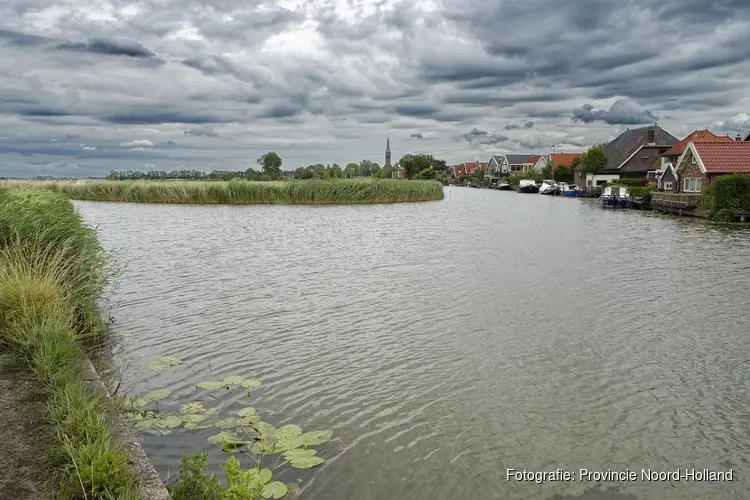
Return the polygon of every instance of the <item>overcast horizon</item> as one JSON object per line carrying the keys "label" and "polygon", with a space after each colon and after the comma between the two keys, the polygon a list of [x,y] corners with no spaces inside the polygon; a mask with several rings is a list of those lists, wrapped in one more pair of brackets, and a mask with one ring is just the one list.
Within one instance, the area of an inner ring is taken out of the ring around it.
{"label": "overcast horizon", "polygon": [[750,8],[741,0],[698,0],[631,1],[585,0],[563,4],[550,0],[493,3],[484,0],[406,1],[317,0],[264,2],[260,0],[147,0],[141,1],[11,0],[0,5],[0,154],[0,176],[101,176],[112,170],[184,168],[246,170],[263,152],[277,151],[288,170],[317,163],[342,165],[367,159],[383,164],[386,138],[390,136],[394,163],[405,153],[429,153],[452,164],[487,159],[494,153],[548,153],[553,148],[573,153],[617,136],[622,130],[657,123],[679,139],[702,127],[733,137],[750,131]]}

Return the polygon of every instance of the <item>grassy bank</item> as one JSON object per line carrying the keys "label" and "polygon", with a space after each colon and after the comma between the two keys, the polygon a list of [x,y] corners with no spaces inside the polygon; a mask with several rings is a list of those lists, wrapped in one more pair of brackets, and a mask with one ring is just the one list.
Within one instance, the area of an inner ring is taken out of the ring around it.
{"label": "grassy bank", "polygon": [[225,182],[221,181],[98,181],[77,183],[73,182],[44,183],[45,187],[77,200],[150,203],[200,204],[367,204],[430,201],[443,199],[443,187],[438,181],[413,181],[385,179],[353,179],[349,180],[260,182],[238,180]]}
{"label": "grassy bank", "polygon": [[11,354],[18,369],[31,373],[41,387],[47,400],[45,416],[55,431],[58,441],[51,444],[52,457],[58,466],[57,477],[61,498],[116,499],[134,499],[140,496],[137,482],[127,465],[127,456],[113,440],[106,423],[106,410],[99,395],[89,393],[81,372],[84,354],[77,340],[82,336],[97,334],[101,325],[96,309],[96,302],[107,280],[106,257],[92,230],[84,225],[69,201],[59,194],[40,189],[0,189],[0,346]]}

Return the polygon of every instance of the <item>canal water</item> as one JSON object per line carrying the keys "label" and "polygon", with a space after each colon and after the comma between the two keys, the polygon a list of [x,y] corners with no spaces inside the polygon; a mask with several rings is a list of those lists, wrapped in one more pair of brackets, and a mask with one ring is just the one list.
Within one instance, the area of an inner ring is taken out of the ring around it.
{"label": "canal water", "polygon": [[[747,331],[750,300],[750,232],[643,212],[605,210],[594,202],[450,186],[442,202],[365,206],[188,206],[78,202],[87,221],[97,226],[101,239],[127,265],[112,301],[115,333],[114,362],[124,391],[140,394],[167,386],[172,392],[166,406],[197,400],[227,408],[231,394],[198,392],[196,383],[236,375],[261,379],[264,386],[251,392],[254,407],[273,424],[297,423],[307,430],[332,428],[345,446],[320,446],[326,464],[304,472],[276,472],[282,482],[299,481],[304,500],[391,499],[711,499],[750,498],[750,336]],[[202,433],[180,430],[167,437],[142,435],[142,443],[162,476],[175,475],[181,454],[215,450]],[[640,469],[733,471],[733,481],[643,481]],[[570,471],[576,480],[538,483],[507,479],[507,471]],[[581,467],[593,471],[638,471],[638,480],[599,482],[577,478]],[[144,363],[162,355],[178,357],[183,363],[166,371],[148,371]],[[216,450],[214,464],[228,456]]]}

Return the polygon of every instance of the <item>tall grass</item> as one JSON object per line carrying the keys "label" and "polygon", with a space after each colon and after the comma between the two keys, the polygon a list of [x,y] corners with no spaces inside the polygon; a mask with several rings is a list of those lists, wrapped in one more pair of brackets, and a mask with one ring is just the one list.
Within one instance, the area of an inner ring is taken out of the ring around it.
{"label": "tall grass", "polygon": [[267,182],[236,180],[226,182],[214,181],[99,181],[80,183],[63,182],[46,184],[45,187],[77,200],[150,203],[203,204],[365,204],[427,201],[443,199],[443,186],[437,181],[411,181],[391,179],[345,179],[347,180]]}
{"label": "tall grass", "polygon": [[29,189],[0,190],[0,345],[12,354],[18,366],[32,372],[47,396],[46,416],[59,438],[52,452],[59,465],[59,498],[78,499],[137,499],[140,495],[137,481],[127,465],[127,456],[113,440],[106,423],[106,410],[99,396],[88,391],[81,372],[84,354],[76,339],[78,334],[97,330],[96,300],[106,280],[106,257],[92,230],[84,225],[68,200],[50,191]]}

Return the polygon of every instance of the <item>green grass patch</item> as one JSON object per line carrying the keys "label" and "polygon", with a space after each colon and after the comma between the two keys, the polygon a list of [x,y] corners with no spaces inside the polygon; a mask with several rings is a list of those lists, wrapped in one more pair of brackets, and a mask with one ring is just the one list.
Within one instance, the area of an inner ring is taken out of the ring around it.
{"label": "green grass patch", "polygon": [[94,334],[100,330],[101,322],[96,310],[96,302],[107,280],[107,258],[91,229],[85,226],[69,201],[49,190],[23,189],[0,189],[0,345],[12,355],[17,366],[30,372],[41,386],[47,399],[46,415],[58,438],[51,448],[58,464],[59,499],[137,499],[140,493],[137,481],[127,465],[127,456],[113,439],[106,423],[106,410],[99,396],[88,391],[80,373],[85,356],[77,340],[83,334]]}
{"label": "green grass patch", "polygon": [[434,180],[366,179],[280,181],[276,182],[259,182],[239,180],[227,181],[106,181],[46,183],[42,186],[76,200],[149,203],[200,204],[368,204],[430,201],[444,199],[442,183]]}

